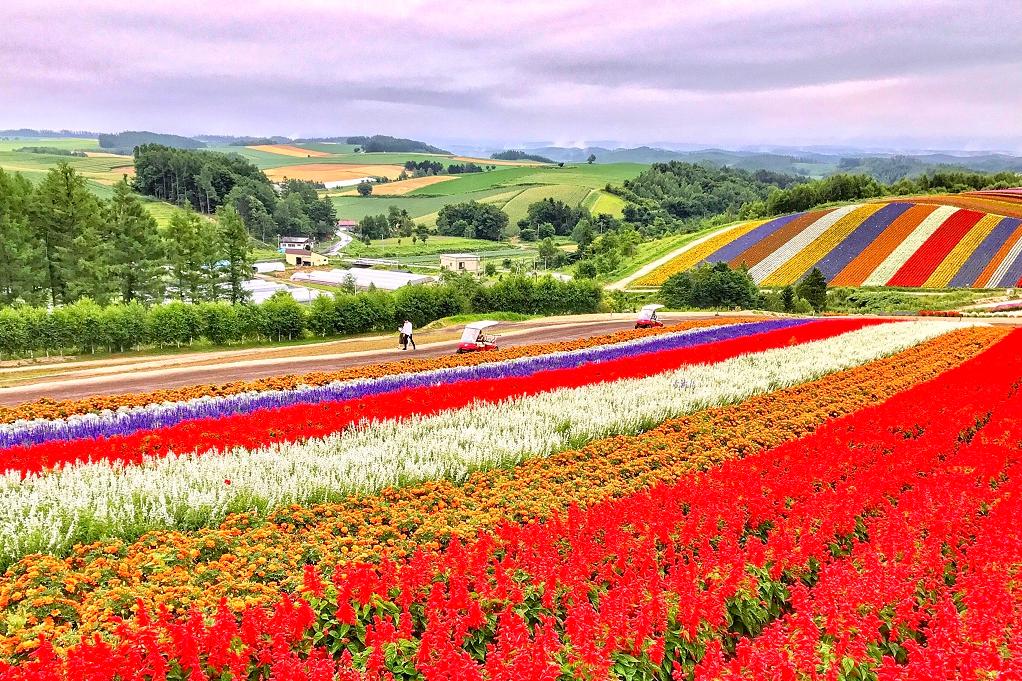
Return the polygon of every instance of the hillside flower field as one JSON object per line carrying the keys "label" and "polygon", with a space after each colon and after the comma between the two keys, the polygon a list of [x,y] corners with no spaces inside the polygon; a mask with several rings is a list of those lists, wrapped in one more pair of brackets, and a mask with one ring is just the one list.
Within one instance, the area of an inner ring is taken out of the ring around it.
{"label": "hillside flower field", "polygon": [[766,286],[782,286],[796,283],[811,270],[817,267],[832,286],[891,286],[935,289],[1016,287],[1022,280],[1022,195],[1001,191],[982,191],[951,195],[933,195],[855,204],[740,223],[695,242],[675,258],[633,282],[637,286],[659,286],[671,276],[705,262],[726,262],[732,267],[746,266],[754,282]]}
{"label": "hillside flower field", "polygon": [[[653,329],[434,359],[412,359],[323,373],[8,407],[0,412],[0,680],[187,679],[359,680],[408,679],[906,679],[1011,677],[1022,672],[1022,596],[1015,577],[1020,560],[1022,332],[959,320],[892,321],[860,318],[713,318]],[[878,204],[844,210],[763,267],[775,271],[810,246],[833,248],[817,238],[873,219],[897,221],[897,210]],[[980,244],[978,221],[934,225]],[[905,270],[920,277],[940,254]],[[944,255],[965,262],[968,248],[951,246]],[[696,248],[726,248],[712,238]]]}

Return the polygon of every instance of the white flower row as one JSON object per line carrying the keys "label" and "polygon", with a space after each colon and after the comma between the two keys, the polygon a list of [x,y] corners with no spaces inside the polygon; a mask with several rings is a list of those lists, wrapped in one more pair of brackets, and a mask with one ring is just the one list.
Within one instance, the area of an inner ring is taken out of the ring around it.
{"label": "white flower row", "polygon": [[642,431],[672,417],[803,382],[893,353],[956,328],[960,323],[928,321],[873,326],[826,340],[741,356],[716,364],[692,366],[649,377],[554,391],[492,404],[478,404],[424,418],[364,423],[330,436],[299,443],[279,444],[251,450],[237,449],[225,453],[151,458],[141,465],[125,467],[104,462],[81,464],[21,480],[17,474],[0,475],[0,560],[4,565],[29,552],[63,552],[72,545],[105,536],[133,537],[154,528],[193,528],[220,522],[228,513],[253,509],[263,512],[286,504],[324,501],[432,479],[462,480],[474,470],[513,465],[527,457],[543,456],[605,436]]}

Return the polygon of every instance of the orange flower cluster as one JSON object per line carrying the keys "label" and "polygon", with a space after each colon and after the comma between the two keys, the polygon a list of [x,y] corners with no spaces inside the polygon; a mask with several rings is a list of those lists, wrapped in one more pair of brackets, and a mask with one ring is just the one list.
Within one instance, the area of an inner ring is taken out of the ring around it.
{"label": "orange flower cluster", "polygon": [[206,396],[220,396],[252,391],[293,389],[301,385],[317,386],[332,382],[424,371],[502,361],[545,354],[583,349],[601,345],[618,343],[658,334],[731,323],[762,321],[761,317],[729,317],[688,320],[658,329],[627,330],[580,339],[520,346],[490,352],[404,360],[346,368],[335,371],[285,375],[249,381],[239,381],[218,385],[207,384],[139,393],[105,396],[95,396],[74,400],[57,401],[44,399],[12,407],[0,407],[0,423],[9,423],[20,419],[61,418],[74,415],[156,403],[181,401]]}
{"label": "orange flower cluster", "polygon": [[532,459],[516,467],[475,473],[465,483],[433,482],[337,503],[283,509],[262,520],[254,515],[234,515],[217,528],[186,532],[153,532],[132,543],[110,540],[79,547],[68,558],[34,555],[11,567],[0,584],[0,655],[9,659],[36,647],[39,635],[55,636],[60,646],[116,627],[116,617],[131,617],[141,600],[152,612],[162,606],[180,614],[193,605],[211,615],[222,597],[233,608],[278,600],[280,593],[301,587],[304,564],[317,563],[328,568],[352,561],[407,556],[418,548],[437,549],[455,536],[467,538],[506,521],[530,523],[567,510],[570,503],[585,507],[599,501],[620,497],[704,468],[803,436],[827,421],[876,403],[967,360],[1004,337],[1008,330],[994,327],[974,327],[952,332],[899,354],[805,384],[747,400],[741,404],[711,409],[669,421],[643,435],[611,437],[546,459]]}

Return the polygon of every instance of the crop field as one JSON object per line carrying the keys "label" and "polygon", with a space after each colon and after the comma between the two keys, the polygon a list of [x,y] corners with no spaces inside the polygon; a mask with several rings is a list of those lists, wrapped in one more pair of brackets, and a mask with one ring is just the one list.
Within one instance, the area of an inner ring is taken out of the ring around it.
{"label": "crop field", "polygon": [[326,182],[357,179],[364,177],[384,176],[392,179],[398,177],[403,170],[402,166],[394,165],[362,165],[354,164],[322,163],[284,166],[267,169],[263,172],[273,181],[279,181],[285,178],[305,180],[319,182]]}
{"label": "crop field", "polygon": [[889,286],[933,289],[952,288],[1013,288],[1022,281],[1022,218],[981,211],[995,203],[1017,210],[1022,209],[1022,201],[1012,203],[1010,198],[995,201],[979,192],[973,195],[929,196],[925,202],[912,198],[842,206],[764,220],[739,223],[698,240],[676,258],[634,282],[636,286],[658,286],[674,273],[685,271],[702,262],[725,262],[734,267],[745,265],[756,283],[766,286],[781,286],[795,283],[816,266],[832,286]]}
{"label": "crop field", "polygon": [[330,157],[330,153],[308,148],[304,148],[292,145],[281,144],[279,145],[255,145],[246,147],[247,149],[279,155],[304,158],[309,157]]}
{"label": "crop field", "polygon": [[592,190],[583,202],[583,206],[591,213],[595,215],[602,214],[607,214],[617,218],[621,218],[626,204],[623,199],[613,194],[598,190]]}
{"label": "crop field", "polygon": [[579,206],[590,192],[589,188],[571,185],[541,185],[526,188],[504,204],[502,208],[508,215],[510,223],[514,224],[527,216],[527,209],[529,205],[543,199],[550,198],[562,201],[570,206]]}
{"label": "crop field", "polygon": [[417,357],[309,374],[0,407],[0,568],[0,679],[96,678],[439,679],[546,679],[573,678],[700,679],[783,678],[994,678],[1015,668],[1022,588],[1014,574],[1022,558],[1022,395],[1022,331],[943,320],[693,318],[653,330],[630,330],[472,354]]}
{"label": "crop field", "polygon": [[[434,176],[424,176],[374,185],[372,195],[377,196],[398,196],[407,194],[417,189],[434,185],[440,183],[458,179],[459,175],[438,175]],[[358,196],[356,189],[348,189],[339,192],[335,195],[344,196]]]}

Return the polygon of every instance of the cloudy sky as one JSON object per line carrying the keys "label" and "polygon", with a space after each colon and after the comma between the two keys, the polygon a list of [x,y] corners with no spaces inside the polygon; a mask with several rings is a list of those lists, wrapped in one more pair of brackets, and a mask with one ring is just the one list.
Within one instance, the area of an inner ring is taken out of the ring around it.
{"label": "cloudy sky", "polygon": [[441,142],[463,140],[494,144],[617,142],[719,145],[845,144],[908,148],[1002,149],[1022,152],[1022,2],[1012,0],[908,1],[733,0],[729,2],[524,0],[412,0],[174,1],[6,0],[0,30],[0,128],[147,129],[169,132],[304,136],[383,133]]}

